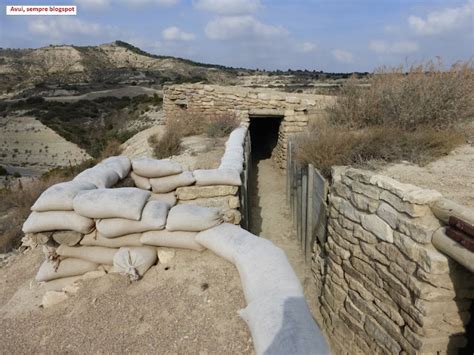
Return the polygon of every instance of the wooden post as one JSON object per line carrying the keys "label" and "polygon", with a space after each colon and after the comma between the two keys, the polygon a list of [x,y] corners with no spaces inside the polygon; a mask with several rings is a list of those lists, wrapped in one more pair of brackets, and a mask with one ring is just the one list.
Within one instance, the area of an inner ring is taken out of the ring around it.
{"label": "wooden post", "polygon": [[314,237],[315,223],[314,221],[316,220],[314,204],[315,204],[314,174],[314,168],[312,164],[308,164],[308,197],[307,220],[307,234],[306,239],[305,258],[306,262],[310,262],[313,248]]}
{"label": "wooden post", "polygon": [[302,168],[302,185],[301,208],[301,247],[304,253],[306,253],[306,249],[307,221],[307,213],[308,189],[308,185],[307,166]]}

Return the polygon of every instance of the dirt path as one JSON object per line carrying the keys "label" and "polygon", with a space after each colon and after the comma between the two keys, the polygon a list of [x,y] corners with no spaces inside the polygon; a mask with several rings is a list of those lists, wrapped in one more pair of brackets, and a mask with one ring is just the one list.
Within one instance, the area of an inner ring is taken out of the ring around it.
{"label": "dirt path", "polygon": [[300,248],[297,240],[295,231],[292,224],[290,211],[286,202],[286,189],[285,184],[286,178],[283,171],[277,167],[271,159],[266,159],[254,162],[252,173],[252,179],[253,183],[250,190],[251,206],[250,231],[255,234],[270,240],[284,250],[290,262],[305,290],[305,295],[313,315],[317,314],[316,305],[316,293],[315,286],[309,265],[304,262],[304,255]]}
{"label": "dirt path", "polygon": [[238,273],[233,265],[209,251],[198,252],[179,249],[169,265],[159,264],[147,272],[142,280],[131,283],[122,275],[111,274],[92,280],[83,281],[79,292],[56,306],[45,309],[39,307],[43,293],[32,280],[43,257],[38,249],[25,254],[14,256],[7,266],[0,267],[0,335],[1,353],[121,353],[200,354],[253,354],[253,348],[250,334],[245,323],[237,314],[237,310],[246,307]]}

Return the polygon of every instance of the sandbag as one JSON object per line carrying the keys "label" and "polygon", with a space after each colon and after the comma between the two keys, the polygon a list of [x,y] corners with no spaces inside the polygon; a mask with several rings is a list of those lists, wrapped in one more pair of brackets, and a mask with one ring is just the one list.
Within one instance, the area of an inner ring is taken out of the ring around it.
{"label": "sandbag", "polygon": [[60,261],[58,267],[56,263],[49,260],[45,260],[40,267],[36,276],[36,281],[40,282],[53,280],[56,279],[74,276],[81,275],[87,272],[97,269],[98,264],[88,261],[80,259],[72,258],[68,258]]}
{"label": "sandbag", "polygon": [[94,184],[98,188],[109,188],[116,184],[119,179],[119,175],[111,168],[107,166],[103,165],[97,165],[93,167],[85,170],[76,176],[72,181],[77,181],[86,182]]}
{"label": "sandbag", "polygon": [[152,193],[149,198],[149,201],[160,201],[166,203],[170,206],[170,208],[176,205],[177,201],[176,195],[174,191],[168,193],[158,194]]}
{"label": "sandbag", "polygon": [[198,170],[194,170],[193,174],[196,180],[196,185],[204,186],[217,185],[224,185],[241,186],[240,174],[237,170],[231,169],[211,169],[205,170],[202,169]]}
{"label": "sandbag", "polygon": [[115,254],[113,262],[115,272],[129,275],[132,279],[136,280],[143,276],[150,267],[156,263],[157,259],[157,255],[156,248],[145,246],[143,247],[123,247]]}
{"label": "sandbag", "polygon": [[60,245],[56,250],[57,254],[64,257],[75,258],[89,261],[94,263],[99,264],[113,265],[113,260],[114,256],[118,249],[108,248],[104,247],[88,246],[71,247],[64,245]]}
{"label": "sandbag", "polygon": [[138,188],[146,190],[150,190],[151,188],[151,186],[149,178],[144,177],[140,176],[133,172],[131,172],[131,177],[133,181],[135,186]]}
{"label": "sandbag", "polygon": [[132,159],[132,166],[134,173],[139,175],[143,177],[154,178],[162,177],[179,174],[183,171],[182,167],[179,163],[169,160],[159,160],[146,157],[140,157],[142,158]]}
{"label": "sandbag", "polygon": [[87,191],[80,191],[73,201],[73,206],[75,211],[82,216],[99,219],[104,218],[124,218],[134,220],[139,220],[143,209],[150,194],[150,192],[135,188],[117,188],[113,189],[99,189]]}
{"label": "sandbag", "polygon": [[125,156],[115,156],[104,159],[99,165],[103,165],[108,167],[114,170],[118,175],[120,179],[123,179],[130,173],[131,169],[131,162],[129,158]]}
{"label": "sandbag", "polygon": [[169,231],[182,231],[199,232],[213,227],[223,222],[220,210],[216,208],[207,208],[190,204],[188,205],[178,205],[172,208],[169,213],[166,228]]}
{"label": "sandbag", "polygon": [[94,229],[94,221],[91,219],[80,215],[73,211],[48,211],[46,212],[32,212],[24,223],[22,229],[23,233],[34,233],[50,231],[72,230],[83,234],[87,234]]}
{"label": "sandbag", "polygon": [[113,238],[129,234],[155,230],[160,230],[164,229],[166,222],[168,213],[170,206],[166,203],[159,201],[148,201],[143,209],[141,219],[137,221],[121,218],[115,218],[101,219],[96,221],[96,229],[101,235],[107,238]]}
{"label": "sandbag", "polygon": [[233,146],[242,146],[244,143],[247,131],[247,127],[241,126],[232,131],[230,134],[228,139],[226,143],[226,147]]}
{"label": "sandbag", "polygon": [[196,181],[192,173],[192,172],[187,171],[176,175],[158,178],[151,178],[150,183],[152,187],[152,191],[155,193],[167,193],[175,190],[179,187],[187,186],[191,185]]}
{"label": "sandbag", "polygon": [[250,245],[250,241],[255,238],[255,236],[239,226],[227,223],[222,224],[206,230],[197,234],[195,239],[198,243],[230,262],[235,264],[235,257],[239,252],[239,248],[242,246]]}
{"label": "sandbag", "polygon": [[91,183],[82,181],[70,181],[53,185],[44,191],[35,202],[31,208],[32,211],[40,212],[47,211],[73,211],[73,200],[79,191],[86,190],[96,189],[95,185]]}
{"label": "sandbag", "polygon": [[196,242],[195,238],[197,234],[196,232],[182,232],[180,231],[172,232],[164,230],[162,231],[156,231],[146,232],[142,234],[140,240],[144,245],[148,245],[164,247],[190,249],[194,250],[201,251],[205,249],[202,245]]}
{"label": "sandbag", "polygon": [[91,233],[84,236],[79,245],[88,246],[98,246],[110,248],[118,248],[128,246],[140,246],[144,245],[140,242],[141,234],[142,233],[130,234],[119,237],[113,238],[106,238],[96,231]]}
{"label": "sandbag", "polygon": [[229,160],[222,161],[218,168],[219,169],[229,169],[236,170],[240,175],[243,171],[243,161],[234,161],[229,159]]}
{"label": "sandbag", "polygon": [[272,355],[305,354],[321,355],[330,354],[329,348],[321,331],[313,319],[304,297],[294,297],[283,294],[272,294],[252,302],[244,309],[238,312],[239,314],[247,324],[251,332],[256,353]]}
{"label": "sandbag", "polygon": [[73,246],[79,243],[83,237],[83,234],[75,231],[57,231],[52,234],[52,236],[53,240],[62,245]]}

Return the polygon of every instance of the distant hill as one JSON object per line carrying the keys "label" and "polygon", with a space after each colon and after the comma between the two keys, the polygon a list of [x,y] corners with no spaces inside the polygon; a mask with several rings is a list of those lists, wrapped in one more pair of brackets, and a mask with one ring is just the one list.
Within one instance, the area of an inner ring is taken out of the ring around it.
{"label": "distant hill", "polygon": [[239,70],[218,65],[199,63],[190,60],[168,56],[153,55],[123,41],[117,41],[113,43],[94,46],[53,45],[36,49],[0,49],[0,94],[11,93],[18,93],[25,90],[30,91],[38,91],[46,88],[71,90],[77,93],[98,89],[110,88],[119,85],[159,85],[169,82],[177,83],[186,82],[203,82],[227,84],[232,82],[237,77]]}

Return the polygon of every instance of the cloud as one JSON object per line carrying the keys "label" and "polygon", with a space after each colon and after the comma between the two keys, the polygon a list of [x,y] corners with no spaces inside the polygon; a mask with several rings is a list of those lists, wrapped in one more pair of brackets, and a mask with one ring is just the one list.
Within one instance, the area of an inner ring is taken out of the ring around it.
{"label": "cloud", "polygon": [[297,45],[296,50],[299,52],[304,53],[308,53],[313,51],[316,50],[317,46],[314,43],[310,42],[304,42]]}
{"label": "cloud", "polygon": [[252,16],[246,15],[244,16],[230,16],[218,17],[210,21],[205,28],[205,32],[208,38],[216,40],[243,39],[243,38],[252,39],[266,39],[281,36],[288,34],[288,31],[284,28],[280,26],[274,26],[265,24],[259,21]]}
{"label": "cloud", "polygon": [[391,43],[381,40],[374,40],[369,43],[369,49],[379,54],[405,54],[412,53],[418,51],[419,47],[418,43],[411,41],[399,41]]}
{"label": "cloud", "polygon": [[162,38],[168,41],[190,41],[194,40],[196,37],[195,33],[186,32],[182,30],[175,26],[172,26],[167,28],[162,31]]}
{"label": "cloud", "polygon": [[110,0],[75,0],[74,2],[78,4],[79,8],[79,10],[82,8],[97,10],[98,9],[102,9],[106,8],[110,6],[111,2]]}
{"label": "cloud", "polygon": [[206,11],[210,12],[215,13],[222,16],[230,16],[247,15],[252,14],[259,10],[262,6],[259,0],[193,0],[193,4],[195,8]]}
{"label": "cloud", "polygon": [[55,18],[41,18],[35,19],[29,23],[28,28],[29,32],[33,34],[48,37],[52,39],[58,39],[67,38],[73,36],[95,36],[107,34],[113,35],[114,29],[108,26],[104,27],[99,24],[84,21],[71,17],[57,17]]}
{"label": "cloud", "polygon": [[408,18],[409,26],[417,33],[421,35],[434,35],[442,33],[449,32],[465,27],[473,25],[474,7],[474,0],[470,0],[464,6],[453,8],[446,8],[442,10],[430,12],[425,18],[413,15]]}
{"label": "cloud", "polygon": [[121,2],[126,4],[130,6],[130,7],[139,6],[155,5],[169,7],[179,4],[179,0],[120,0]]}
{"label": "cloud", "polygon": [[342,63],[352,63],[354,59],[354,57],[352,53],[348,51],[340,49],[336,49],[332,51],[332,53],[333,57],[338,61]]}

